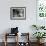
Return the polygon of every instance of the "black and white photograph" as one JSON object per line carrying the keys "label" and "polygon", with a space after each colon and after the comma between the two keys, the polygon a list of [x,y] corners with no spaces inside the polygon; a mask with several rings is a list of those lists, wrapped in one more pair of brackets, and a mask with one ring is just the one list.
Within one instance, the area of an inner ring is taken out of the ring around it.
{"label": "black and white photograph", "polygon": [[11,7],[10,10],[10,19],[13,20],[21,20],[24,19],[22,20],[26,19],[26,8],[24,7]]}

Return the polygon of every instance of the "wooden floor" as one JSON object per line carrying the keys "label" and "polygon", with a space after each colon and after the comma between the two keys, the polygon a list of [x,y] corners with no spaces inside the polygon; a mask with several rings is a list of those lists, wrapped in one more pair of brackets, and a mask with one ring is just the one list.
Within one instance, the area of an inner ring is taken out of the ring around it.
{"label": "wooden floor", "polygon": [[[14,43],[10,42],[9,44],[8,42],[8,46],[15,46],[15,41]],[[30,46],[37,46],[37,43],[32,42],[31,44],[30,42]],[[0,41],[0,46],[4,46],[4,45],[3,41],[2,44]],[[46,43],[42,44],[44,45],[40,45],[42,46],[46,46]]]}

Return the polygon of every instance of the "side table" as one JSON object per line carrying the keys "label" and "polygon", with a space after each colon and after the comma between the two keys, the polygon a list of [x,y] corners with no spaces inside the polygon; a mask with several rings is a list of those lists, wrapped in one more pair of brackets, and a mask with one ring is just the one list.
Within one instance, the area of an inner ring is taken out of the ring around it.
{"label": "side table", "polygon": [[7,41],[8,36],[7,38],[8,35],[9,37],[12,36],[16,36],[16,40],[15,38],[16,42],[16,45],[14,46],[18,46],[18,33],[13,34],[7,33],[5,35],[5,46],[7,46],[8,42]]}

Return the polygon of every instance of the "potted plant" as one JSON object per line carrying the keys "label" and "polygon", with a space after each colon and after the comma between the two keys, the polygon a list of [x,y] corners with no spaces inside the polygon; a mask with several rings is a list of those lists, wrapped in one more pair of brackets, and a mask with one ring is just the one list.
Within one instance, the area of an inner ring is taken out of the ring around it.
{"label": "potted plant", "polygon": [[45,34],[46,34],[45,32],[35,32],[33,35],[36,37],[38,42],[40,43],[40,41],[42,38],[46,38],[43,36],[46,36]]}

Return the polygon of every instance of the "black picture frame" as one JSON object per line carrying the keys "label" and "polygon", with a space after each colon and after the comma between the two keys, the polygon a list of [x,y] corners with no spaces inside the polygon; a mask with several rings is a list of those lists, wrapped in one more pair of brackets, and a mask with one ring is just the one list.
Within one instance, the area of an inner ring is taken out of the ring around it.
{"label": "black picture frame", "polygon": [[25,20],[26,18],[26,7],[11,7],[10,10],[10,19],[13,20]]}

